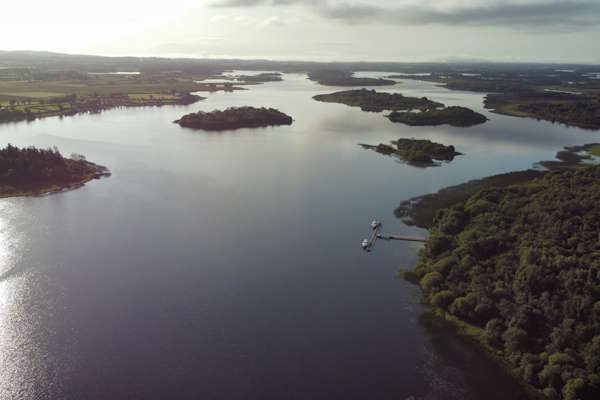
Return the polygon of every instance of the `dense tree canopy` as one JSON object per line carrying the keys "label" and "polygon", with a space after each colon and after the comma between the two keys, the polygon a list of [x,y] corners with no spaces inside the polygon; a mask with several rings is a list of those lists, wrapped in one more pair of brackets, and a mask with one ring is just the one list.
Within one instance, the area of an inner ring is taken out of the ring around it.
{"label": "dense tree canopy", "polygon": [[349,71],[335,70],[316,70],[308,73],[308,78],[319,83],[319,84],[329,86],[384,86],[395,85],[396,81],[388,79],[364,77],[355,77],[353,72]]}
{"label": "dense tree canopy", "polygon": [[106,172],[104,168],[88,162],[81,156],[77,156],[71,159],[63,157],[57,149],[39,149],[32,147],[20,149],[9,144],[5,149],[0,149],[0,195],[10,195],[16,193],[42,190],[56,185],[60,186],[83,182]]}
{"label": "dense tree canopy", "polygon": [[384,110],[403,110],[408,111],[417,109],[423,111],[440,107],[444,107],[444,104],[430,100],[426,97],[408,97],[398,93],[375,92],[375,90],[361,89],[356,89],[325,94],[317,95],[312,98],[318,101],[333,103],[339,103],[354,107],[359,107],[364,111],[380,112]]}
{"label": "dense tree canopy", "polygon": [[433,126],[445,124],[460,127],[467,127],[484,123],[488,120],[485,116],[465,107],[455,106],[451,106],[440,109],[430,109],[423,112],[393,112],[387,117],[393,122],[398,122],[413,126]]}
{"label": "dense tree canopy", "polygon": [[445,145],[425,139],[401,138],[391,142],[391,145],[385,144],[380,144],[376,146],[362,144],[364,148],[375,150],[376,152],[387,155],[392,155],[396,156],[410,164],[420,166],[436,165],[436,161],[452,161],[454,157],[462,154],[455,151],[454,145]]}
{"label": "dense tree canopy", "polygon": [[494,109],[496,112],[510,115],[525,116],[555,122],[563,123],[570,126],[576,126],[589,129],[600,129],[600,97],[596,94],[561,93],[540,91],[514,92],[490,94],[485,98],[485,107]]}
{"label": "dense tree canopy", "polygon": [[283,125],[290,125],[294,122],[291,117],[273,108],[257,108],[256,107],[232,107],[223,111],[217,110],[210,112],[202,112],[194,113],[183,116],[180,120],[174,121],[183,127],[213,131],[272,126]]}
{"label": "dense tree canopy", "polygon": [[504,357],[524,381],[539,389],[550,398],[577,399],[600,399],[600,165],[581,169],[552,172],[529,183],[506,187],[483,190],[462,203],[438,212],[435,223],[417,266],[407,277],[419,283],[424,293],[425,300],[482,329],[484,340]]}

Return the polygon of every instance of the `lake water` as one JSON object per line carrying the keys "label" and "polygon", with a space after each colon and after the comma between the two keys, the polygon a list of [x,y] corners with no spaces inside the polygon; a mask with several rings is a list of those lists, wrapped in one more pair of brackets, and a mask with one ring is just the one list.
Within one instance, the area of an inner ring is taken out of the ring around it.
{"label": "lake water", "polygon": [[[482,109],[482,95],[449,91],[429,83],[407,80],[386,90],[427,97],[451,105],[464,105],[485,113],[492,121],[473,128],[413,128],[389,122],[383,115],[311,100],[313,95],[337,90],[316,85],[303,75],[287,74],[284,81],[254,86],[245,92],[207,94],[208,100],[189,106],[117,109],[97,114],[0,125],[2,144],[56,146],[65,154],[80,153],[112,170],[113,175],[76,190],[44,197],[0,199],[0,399],[405,399],[410,396],[431,399],[516,399],[517,387],[476,351],[452,334],[422,325],[416,287],[396,278],[397,271],[413,266],[420,245],[396,242],[378,243],[373,253],[366,254],[359,248],[373,218],[383,220],[385,233],[424,235],[425,231],[403,225],[392,213],[402,200],[475,178],[529,167],[533,162],[552,158],[561,146],[596,141],[596,133],[536,121],[489,114]],[[171,122],[188,112],[243,105],[272,106],[295,117],[293,126],[212,134],[184,129]],[[438,168],[415,168],[359,147],[358,143],[376,144],[401,137],[427,138],[454,146],[465,155]]]}

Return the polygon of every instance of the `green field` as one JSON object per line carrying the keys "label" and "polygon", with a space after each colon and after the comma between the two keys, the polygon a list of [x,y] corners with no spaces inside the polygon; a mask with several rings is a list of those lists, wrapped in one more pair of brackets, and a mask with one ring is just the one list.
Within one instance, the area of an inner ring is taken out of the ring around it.
{"label": "green field", "polygon": [[195,83],[192,79],[158,77],[149,79],[115,76],[108,78],[101,76],[94,76],[84,81],[8,81],[0,82],[0,96],[3,100],[10,99],[44,98],[75,94],[79,96],[93,95],[128,94],[144,94],[198,91],[204,89],[204,85]]}
{"label": "green field", "polygon": [[113,107],[176,104],[185,104],[190,102],[190,93],[201,91],[211,91],[225,89],[214,85],[198,83],[204,76],[179,72],[158,73],[137,75],[78,75],[71,79],[57,79],[0,81],[0,122],[47,117],[89,111],[96,111]]}
{"label": "green field", "polygon": [[587,149],[587,152],[592,155],[600,157],[600,144],[592,146],[591,147]]}
{"label": "green field", "polygon": [[139,94],[128,94],[129,98],[136,100],[174,100],[178,99],[178,97],[173,95],[157,93],[141,93]]}
{"label": "green field", "polygon": [[22,99],[31,98],[37,99],[38,98],[46,98],[57,97],[65,94],[63,93],[54,92],[30,91],[26,91],[22,92],[0,92],[0,96],[10,99],[13,98],[18,98]]}

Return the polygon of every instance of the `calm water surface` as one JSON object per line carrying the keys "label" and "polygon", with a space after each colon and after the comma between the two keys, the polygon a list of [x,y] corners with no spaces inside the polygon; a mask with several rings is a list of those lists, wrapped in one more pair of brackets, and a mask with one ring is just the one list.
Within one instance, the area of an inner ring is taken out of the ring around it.
{"label": "calm water surface", "polygon": [[[364,254],[359,247],[372,217],[380,218],[387,233],[426,234],[397,221],[392,214],[399,201],[473,178],[529,167],[535,161],[552,158],[562,145],[598,141],[594,133],[552,124],[489,114],[482,109],[482,95],[448,91],[429,83],[408,80],[386,90],[427,97],[452,105],[464,105],[486,113],[492,120],[476,128],[413,128],[391,123],[381,115],[341,105],[318,103],[310,97],[333,90],[316,85],[301,75],[284,75],[285,81],[250,87],[248,91],[209,94],[207,100],[190,106],[112,110],[101,114],[49,119],[0,126],[1,143],[58,147],[65,154],[76,152],[112,169],[113,177],[92,182],[77,190],[39,198],[0,199],[0,399],[405,399],[410,396],[431,399],[515,399],[516,387],[479,354],[450,333],[431,330],[419,323],[418,291],[394,276],[416,262],[418,244],[379,243],[374,253]],[[203,133],[183,129],[171,122],[187,112],[243,105],[272,106],[295,117],[294,126],[219,133]],[[376,144],[401,137],[423,137],[453,145],[466,155],[438,168],[418,169],[359,147],[358,143]]]}

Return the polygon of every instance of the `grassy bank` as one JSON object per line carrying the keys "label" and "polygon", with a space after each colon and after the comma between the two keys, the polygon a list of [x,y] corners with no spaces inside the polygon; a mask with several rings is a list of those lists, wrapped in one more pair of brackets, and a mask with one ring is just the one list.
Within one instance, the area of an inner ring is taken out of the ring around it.
{"label": "grassy bank", "polygon": [[544,172],[535,170],[526,170],[496,175],[441,189],[436,193],[428,194],[407,200],[402,202],[395,211],[395,215],[399,218],[403,219],[407,224],[416,226],[422,228],[428,228],[432,226],[437,211],[465,201],[474,194],[484,189],[491,187],[504,187],[520,183],[527,182],[535,178],[543,176]]}

